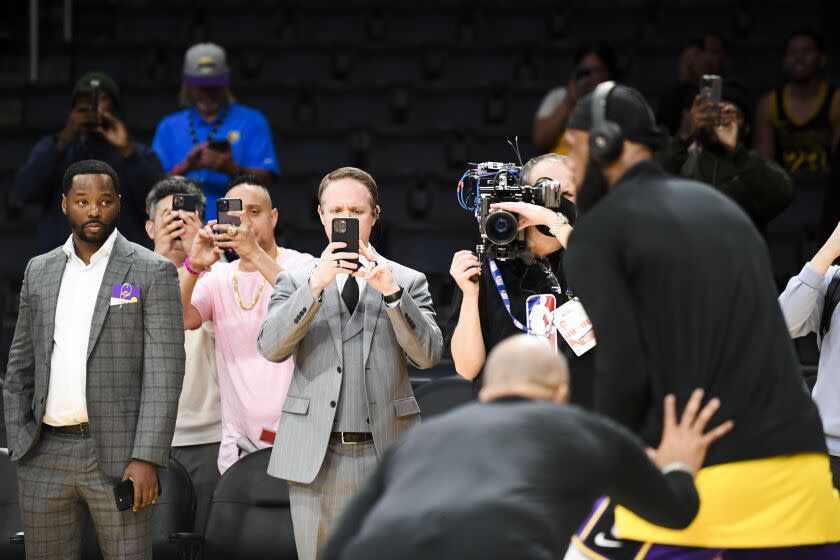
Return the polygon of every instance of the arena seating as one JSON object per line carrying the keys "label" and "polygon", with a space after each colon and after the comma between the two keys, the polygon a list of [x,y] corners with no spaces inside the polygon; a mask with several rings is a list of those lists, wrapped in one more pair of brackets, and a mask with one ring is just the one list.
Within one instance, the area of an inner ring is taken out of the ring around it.
{"label": "arena seating", "polygon": [[[264,111],[273,129],[282,174],[272,191],[281,211],[280,237],[294,247],[320,253],[322,233],[313,215],[312,194],[322,173],[343,163],[364,166],[382,184],[384,213],[380,244],[428,272],[436,296],[449,296],[447,271],[452,250],[472,246],[476,223],[454,201],[455,182],[469,161],[515,159],[506,141],[518,135],[523,159],[539,152],[530,142],[532,116],[545,91],[566,82],[575,46],[585,40],[609,40],[618,47],[626,81],[640,88],[653,101],[675,79],[678,54],[688,38],[714,29],[730,36],[734,75],[756,94],[779,82],[783,40],[792,26],[820,26],[830,3],[801,0],[792,11],[784,0],[761,3],[681,0],[673,2],[582,0],[561,3],[539,0],[477,2],[436,0],[415,4],[368,2],[346,4],[294,1],[278,4],[264,0],[244,4],[228,0],[86,0],[73,2],[73,39],[69,44],[62,41],[63,2],[41,0],[41,73],[37,83],[26,82],[27,3],[12,3],[0,28],[0,234],[9,247],[0,280],[2,308],[9,311],[26,261],[34,252],[31,240],[38,209],[22,208],[9,196],[14,173],[38,137],[58,131],[65,121],[71,84],[82,72],[96,68],[113,74],[123,89],[125,122],[139,141],[149,142],[160,117],[176,109],[183,51],[194,41],[213,40],[227,47],[233,72],[232,86],[238,100]],[[814,246],[814,230],[798,221],[770,230],[770,248],[780,283],[797,270]],[[0,359],[6,355],[14,321],[4,310],[0,340]],[[807,193],[794,218],[818,215],[821,201]],[[448,318],[451,300],[435,301],[440,319]]]}

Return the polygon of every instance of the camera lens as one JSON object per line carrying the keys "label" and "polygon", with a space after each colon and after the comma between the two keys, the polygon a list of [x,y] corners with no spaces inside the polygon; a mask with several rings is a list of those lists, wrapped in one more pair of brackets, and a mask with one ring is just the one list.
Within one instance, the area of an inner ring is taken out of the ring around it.
{"label": "camera lens", "polygon": [[183,196],[181,196],[179,195],[174,198],[175,205],[181,207],[179,206],[183,206],[183,200],[184,202]]}
{"label": "camera lens", "polygon": [[516,239],[518,232],[518,221],[515,215],[506,211],[497,211],[489,215],[485,221],[485,233],[488,239],[493,243],[499,245],[507,244]]}
{"label": "camera lens", "polygon": [[219,211],[228,211],[229,209],[229,202],[226,200],[221,199],[223,200],[219,200],[218,207]]}

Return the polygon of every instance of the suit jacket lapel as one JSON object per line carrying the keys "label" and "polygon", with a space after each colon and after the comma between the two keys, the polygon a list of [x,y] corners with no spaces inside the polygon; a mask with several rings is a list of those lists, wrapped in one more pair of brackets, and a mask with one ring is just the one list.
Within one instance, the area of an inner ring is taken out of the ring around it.
{"label": "suit jacket lapel", "polygon": [[323,297],[324,301],[324,312],[328,319],[328,323],[339,360],[343,359],[342,327],[341,322],[340,297],[337,286],[337,284],[334,280],[324,291]]}
{"label": "suit jacket lapel", "polygon": [[365,289],[363,298],[365,315],[364,320],[363,343],[363,364],[367,364],[368,357],[372,343],[374,333],[383,302],[383,295],[378,291],[367,285]]}
{"label": "suit jacket lapel", "polygon": [[[110,301],[113,285],[122,284],[134,260],[130,257],[134,251],[130,244],[119,233],[113,247],[100,287],[92,320],[87,353],[88,360],[97,341],[110,306]],[[141,286],[141,304],[148,286]]]}
{"label": "suit jacket lapel", "polygon": [[57,302],[65,268],[67,261],[67,256],[60,247],[54,255],[50,257],[45,266],[44,273],[44,278],[46,294],[43,309],[44,315],[44,340],[46,347],[46,355],[48,360],[50,360],[52,351],[55,327],[55,317],[57,309]]}

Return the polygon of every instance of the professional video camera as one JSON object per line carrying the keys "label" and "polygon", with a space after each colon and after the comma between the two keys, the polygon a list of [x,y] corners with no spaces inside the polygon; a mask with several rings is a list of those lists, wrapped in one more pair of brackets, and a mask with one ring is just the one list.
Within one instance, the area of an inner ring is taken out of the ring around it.
{"label": "professional video camera", "polygon": [[[460,205],[465,209],[474,213],[478,222],[482,241],[477,247],[477,256],[481,262],[485,256],[501,261],[519,258],[529,264],[534,261],[534,256],[527,250],[523,231],[519,231],[517,214],[502,210],[492,211],[489,205],[499,202],[526,202],[559,211],[571,207],[571,203],[562,196],[559,182],[546,178],[540,178],[533,186],[521,184],[521,166],[511,163],[486,162],[475,164],[465,172],[458,184],[457,194]],[[547,228],[539,227],[541,231],[547,235],[551,235]]]}

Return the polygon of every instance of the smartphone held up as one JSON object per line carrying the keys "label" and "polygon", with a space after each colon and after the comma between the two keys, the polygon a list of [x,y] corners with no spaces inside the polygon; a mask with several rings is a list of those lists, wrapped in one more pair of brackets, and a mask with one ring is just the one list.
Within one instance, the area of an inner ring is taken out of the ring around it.
{"label": "smartphone held up", "polygon": [[[240,226],[241,222],[240,217],[231,215],[230,212],[241,212],[243,208],[243,203],[241,199],[232,199],[223,198],[216,201],[218,219],[217,223],[221,225]],[[240,259],[239,255],[233,249],[227,248],[224,252],[225,256],[229,262]]]}
{"label": "smartphone held up", "polygon": [[[359,222],[358,218],[333,218],[332,223],[332,233],[331,238],[332,242],[342,242],[346,243],[346,247],[340,250],[340,252],[359,253]],[[347,262],[352,262],[358,269],[359,263],[358,258]]]}

